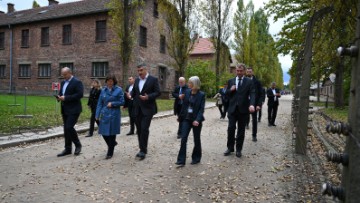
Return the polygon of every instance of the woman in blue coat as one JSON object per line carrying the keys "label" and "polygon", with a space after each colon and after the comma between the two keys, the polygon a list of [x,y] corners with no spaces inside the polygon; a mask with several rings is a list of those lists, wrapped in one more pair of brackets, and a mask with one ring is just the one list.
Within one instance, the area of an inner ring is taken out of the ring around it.
{"label": "woman in blue coat", "polygon": [[186,161],[186,151],[188,136],[192,128],[194,140],[194,146],[192,154],[192,160],[191,164],[197,164],[201,161],[202,153],[201,143],[200,134],[201,136],[202,123],[204,120],[205,96],[204,92],[200,91],[200,79],[196,76],[189,78],[188,86],[190,88],[186,90],[185,95],[180,113],[178,116],[178,120],[182,123],[181,138],[181,144],[177,159],[176,165],[184,166]]}
{"label": "woman in blue coat", "polygon": [[108,147],[108,151],[105,159],[109,159],[113,157],[114,148],[117,144],[116,139],[116,135],[120,133],[121,119],[121,115],[120,106],[123,106],[125,102],[124,98],[124,94],[121,88],[117,86],[117,81],[115,75],[108,75],[105,80],[106,86],[102,90],[98,102],[96,112],[96,119],[100,121],[99,128],[99,134],[102,135]]}

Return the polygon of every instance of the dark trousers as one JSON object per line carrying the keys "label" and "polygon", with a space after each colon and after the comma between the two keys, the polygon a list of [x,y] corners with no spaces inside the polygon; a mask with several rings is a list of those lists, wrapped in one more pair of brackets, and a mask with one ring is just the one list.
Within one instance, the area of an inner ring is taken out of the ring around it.
{"label": "dark trousers", "polygon": [[[180,121],[179,120],[178,132],[177,130],[177,135],[181,136],[182,129],[182,125]],[[180,115],[181,110],[182,106],[180,103],[177,107],[177,110],[176,115]]]}
{"label": "dark trousers", "polygon": [[99,121],[95,119],[96,109],[91,109],[91,115],[90,122],[89,135],[93,135],[95,125],[95,121],[96,123],[99,127]]}
{"label": "dark trousers", "polygon": [[193,129],[194,142],[194,146],[192,154],[192,160],[195,162],[200,162],[202,156],[201,141],[200,136],[202,127],[202,123],[199,124],[199,126],[194,126],[192,125],[192,121],[189,120],[185,120],[180,123],[182,123],[182,127],[181,144],[177,159],[178,162],[183,163],[185,164],[186,160],[187,142],[189,134],[191,129]]}
{"label": "dark trousers", "polygon": [[257,134],[257,111],[253,112],[255,113],[250,113],[249,117],[248,118],[246,126],[249,126],[250,120],[250,114],[252,118],[252,136],[256,138]]}
{"label": "dark trousers", "polygon": [[136,118],[136,124],[138,139],[139,144],[140,152],[147,154],[147,150],[149,133],[149,129],[153,115],[144,115],[140,108],[139,109],[139,113]]}
{"label": "dark trousers", "polygon": [[275,124],[276,114],[277,116],[278,105],[270,105],[272,106],[268,106],[268,120],[269,124]]}
{"label": "dark trousers", "polygon": [[129,106],[128,109],[129,118],[130,122],[130,132],[134,133],[135,127],[135,120],[136,120],[134,116],[133,115],[132,110],[133,112],[133,107],[131,106]]}
{"label": "dark trousers", "polygon": [[224,119],[228,110],[228,106],[229,106],[228,102],[224,102],[223,106],[224,106],[223,117]]}
{"label": "dark trousers", "polygon": [[223,109],[223,105],[221,104],[222,105],[218,105],[218,108],[220,112],[221,118],[222,118],[224,114]]}
{"label": "dark trousers", "polygon": [[78,135],[74,127],[77,122],[78,118],[80,114],[69,114],[71,115],[62,114],[63,122],[64,133],[65,141],[65,149],[69,151],[73,150],[72,149],[72,143],[74,143],[76,147],[80,147],[81,145]]}
{"label": "dark trousers", "polygon": [[117,144],[116,139],[116,135],[103,135],[103,137],[108,147],[108,151],[107,154],[108,156],[112,156],[114,151],[114,148]]}
{"label": "dark trousers", "polygon": [[260,122],[261,121],[262,111],[262,107],[258,112],[258,121]]}
{"label": "dark trousers", "polygon": [[[245,128],[249,115],[248,113],[244,114],[239,112],[237,108],[236,108],[235,112],[231,113],[233,114],[228,114],[229,121],[228,126],[228,130],[227,147],[230,151],[234,151],[235,139],[236,139],[236,151],[242,152],[242,149],[245,136]],[[238,127],[236,138],[235,138],[236,123]]]}

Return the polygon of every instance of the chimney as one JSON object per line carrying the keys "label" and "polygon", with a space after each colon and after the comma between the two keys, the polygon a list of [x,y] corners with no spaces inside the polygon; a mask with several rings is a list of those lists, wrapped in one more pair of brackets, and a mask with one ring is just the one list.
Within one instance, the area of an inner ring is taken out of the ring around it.
{"label": "chimney", "polygon": [[48,3],[49,6],[54,5],[58,5],[59,2],[55,0],[48,0],[49,4]]}
{"label": "chimney", "polygon": [[8,5],[8,12],[6,13],[13,13],[15,11],[14,6],[14,4],[10,3],[6,4]]}

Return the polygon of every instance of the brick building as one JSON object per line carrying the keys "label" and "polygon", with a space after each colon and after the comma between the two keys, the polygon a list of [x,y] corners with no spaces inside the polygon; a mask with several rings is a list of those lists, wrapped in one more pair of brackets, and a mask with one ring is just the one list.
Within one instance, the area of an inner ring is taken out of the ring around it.
{"label": "brick building", "polygon": [[157,21],[161,17],[158,13],[156,0],[145,0],[143,22],[137,31],[138,35],[138,42],[134,49],[132,59],[128,73],[123,73],[119,53],[115,50],[114,35],[110,27],[107,4],[110,0],[85,0],[76,2],[60,4],[54,0],[49,0],[49,6],[20,11],[15,11],[13,4],[8,4],[8,13],[0,12],[0,92],[10,92],[15,88],[20,91],[25,87],[29,87],[29,92],[33,94],[52,94],[51,84],[62,80],[59,69],[66,66],[73,69],[74,75],[84,82],[85,89],[89,88],[93,78],[103,79],[109,73],[114,73],[120,81],[123,74],[137,76],[136,65],[139,61],[145,61],[150,68],[150,74],[159,78],[161,90],[167,92],[173,89],[175,82],[175,72],[172,67],[173,61],[167,53],[166,46],[166,36],[161,36],[158,30]]}

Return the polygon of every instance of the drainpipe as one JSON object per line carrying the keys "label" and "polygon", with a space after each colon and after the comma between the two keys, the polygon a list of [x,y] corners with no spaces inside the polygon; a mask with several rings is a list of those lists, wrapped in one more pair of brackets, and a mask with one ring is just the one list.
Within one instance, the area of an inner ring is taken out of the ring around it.
{"label": "drainpipe", "polygon": [[12,84],[13,84],[12,80],[13,76],[12,77],[13,73],[13,31],[10,24],[8,26],[10,30],[10,77],[9,92],[10,94],[13,93],[13,88]]}

